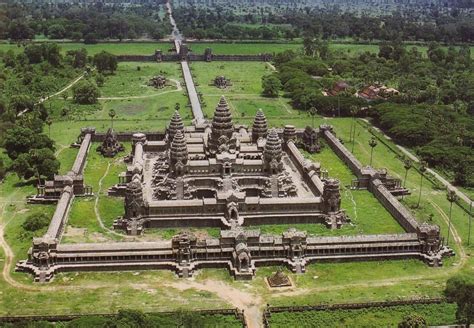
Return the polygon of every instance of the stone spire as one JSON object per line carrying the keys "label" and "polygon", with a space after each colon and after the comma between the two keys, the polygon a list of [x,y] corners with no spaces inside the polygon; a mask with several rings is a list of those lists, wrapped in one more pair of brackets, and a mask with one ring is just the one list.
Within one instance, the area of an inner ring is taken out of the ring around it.
{"label": "stone spire", "polygon": [[170,162],[172,166],[173,166],[179,162],[182,164],[186,163],[188,158],[188,154],[186,142],[185,138],[183,134],[180,130],[177,130],[177,131],[171,144],[170,149]]}
{"label": "stone spire", "polygon": [[212,122],[212,134],[211,138],[217,141],[220,137],[225,135],[229,139],[231,139],[234,129],[234,127],[232,119],[232,115],[226,100],[224,96],[221,96],[219,103],[215,110],[214,115]]}
{"label": "stone spire", "polygon": [[184,133],[184,125],[180,115],[178,111],[175,111],[175,112],[172,117],[170,123],[168,127],[168,139],[170,142],[174,140],[175,135],[178,130]]}
{"label": "stone spire", "polygon": [[274,160],[278,162],[280,162],[281,161],[282,153],[281,141],[275,128],[272,128],[268,134],[264,150],[264,158],[267,163],[269,163]]}
{"label": "stone spire", "polygon": [[253,142],[255,142],[260,138],[265,138],[267,134],[268,130],[267,120],[262,110],[263,109],[259,109],[256,114],[253,124],[252,129],[252,138]]}

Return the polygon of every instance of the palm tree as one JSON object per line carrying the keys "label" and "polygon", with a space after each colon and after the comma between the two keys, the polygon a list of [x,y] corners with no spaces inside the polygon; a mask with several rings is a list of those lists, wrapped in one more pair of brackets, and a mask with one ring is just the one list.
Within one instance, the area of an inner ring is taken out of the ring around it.
{"label": "palm tree", "polygon": [[355,140],[356,130],[356,125],[355,114],[356,116],[359,111],[359,109],[357,106],[353,106],[351,109],[352,119],[353,124],[353,128],[352,130],[352,125],[351,123],[352,141],[352,148],[351,152],[354,153]]}
{"label": "palm tree", "polygon": [[453,202],[457,201],[458,199],[458,197],[454,189],[448,189],[447,194],[447,199],[450,203],[449,218],[448,230],[447,245],[449,245],[450,237],[451,224],[452,214],[452,208]]}
{"label": "palm tree", "polygon": [[108,114],[111,119],[111,129],[113,129],[113,120],[116,115],[116,111],[115,113],[114,109],[111,109]]}
{"label": "palm tree", "polygon": [[424,174],[426,172],[427,168],[427,163],[423,161],[422,160],[419,170],[421,176],[420,183],[419,197],[418,199],[417,208],[420,206],[422,190]]}
{"label": "palm tree", "polygon": [[314,130],[314,119],[316,114],[317,116],[317,107],[316,109],[313,105],[309,110],[309,114],[311,115],[312,119],[312,127]]}
{"label": "palm tree", "polygon": [[406,169],[404,180],[403,187],[405,188],[406,186],[407,176],[409,169],[413,166],[413,162],[412,160],[408,158],[404,158],[403,160],[405,171]]}
{"label": "palm tree", "polygon": [[[407,158],[403,158],[403,162],[405,170],[404,182],[403,183],[403,188],[406,188],[406,184],[408,172],[411,168],[413,165],[413,161],[411,159]],[[402,193],[402,200],[404,196]]]}
{"label": "palm tree", "polygon": [[48,136],[50,139],[51,135],[51,126],[53,122],[52,121],[50,117],[49,116],[46,120],[46,124],[48,125]]}
{"label": "palm tree", "polygon": [[370,164],[368,165],[372,166],[373,155],[373,151],[377,144],[377,141],[373,135],[369,141],[369,146],[371,147]]}

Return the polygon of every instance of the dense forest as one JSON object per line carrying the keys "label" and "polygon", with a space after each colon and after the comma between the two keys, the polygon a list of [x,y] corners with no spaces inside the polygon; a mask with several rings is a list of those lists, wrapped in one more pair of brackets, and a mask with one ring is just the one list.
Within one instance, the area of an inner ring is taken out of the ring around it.
{"label": "dense forest", "polygon": [[35,36],[44,36],[50,39],[60,39],[83,40],[87,43],[93,43],[97,40],[106,39],[135,39],[143,37],[159,39],[169,34],[170,29],[169,20],[165,14],[162,3],[158,2],[151,4],[146,4],[138,6],[105,6],[99,2],[84,6],[68,3],[51,4],[42,2],[38,3],[34,2],[28,4],[10,3],[0,7],[0,39],[9,39],[14,41],[35,38]]}
{"label": "dense forest", "polygon": [[[294,106],[305,111],[311,111],[328,116],[369,116],[380,127],[399,143],[414,148],[418,154],[432,166],[450,173],[456,184],[467,186],[474,186],[474,77],[469,48],[465,47],[444,49],[435,43],[430,44],[425,58],[415,47],[408,51],[399,43],[381,44],[379,54],[363,53],[358,56],[349,56],[331,52],[324,41],[307,39],[302,53],[287,51],[276,55],[275,61],[278,71],[274,76],[279,79],[281,87],[286,96],[291,98]],[[354,95],[372,85],[386,85],[397,88],[400,93],[389,97],[378,97],[369,100]],[[333,89],[343,82],[345,87],[332,95],[326,96],[322,94]],[[269,77],[265,77],[263,83],[265,92]]]}
{"label": "dense forest", "polygon": [[351,38],[357,40],[392,40],[401,39],[405,41],[434,41],[450,43],[455,42],[472,42],[474,38],[474,17],[472,13],[466,13],[455,10],[445,14],[441,14],[435,9],[425,11],[423,16],[410,12],[397,12],[376,16],[346,12],[337,8],[325,9],[311,7],[281,10],[277,12],[271,9],[249,10],[245,13],[235,11],[224,6],[217,6],[213,8],[191,6],[174,9],[174,16],[184,35],[200,39],[204,38],[215,39],[275,39],[280,38],[291,39],[299,37],[318,35],[325,39]]}

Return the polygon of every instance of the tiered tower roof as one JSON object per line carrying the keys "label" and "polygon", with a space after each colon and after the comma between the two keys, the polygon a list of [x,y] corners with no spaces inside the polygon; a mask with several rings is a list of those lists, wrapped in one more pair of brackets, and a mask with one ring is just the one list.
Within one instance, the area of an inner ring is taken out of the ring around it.
{"label": "tiered tower roof", "polygon": [[175,135],[170,148],[170,156],[171,164],[173,165],[177,163],[179,161],[181,161],[182,165],[186,163],[188,158],[188,154],[186,142],[185,138],[183,134],[180,130],[178,130]]}
{"label": "tiered tower roof", "polygon": [[231,115],[230,109],[224,96],[221,96],[220,100],[215,110],[214,115],[212,122],[212,130],[213,138],[217,139],[221,136],[225,135],[230,139],[232,136],[234,129],[232,118],[232,113]]}
{"label": "tiered tower roof", "polygon": [[265,138],[267,134],[268,130],[268,127],[267,120],[262,110],[263,109],[259,109],[256,114],[253,124],[252,129],[252,139],[255,141],[259,139],[260,138]]}
{"label": "tiered tower roof", "polygon": [[280,161],[282,156],[282,150],[281,141],[275,128],[272,128],[268,134],[264,150],[264,157],[266,162],[271,162],[274,158],[276,161]]}
{"label": "tiered tower roof", "polygon": [[179,129],[183,134],[184,132],[184,125],[180,115],[178,111],[177,112],[176,110],[171,119],[168,129],[169,140],[173,142],[175,135]]}

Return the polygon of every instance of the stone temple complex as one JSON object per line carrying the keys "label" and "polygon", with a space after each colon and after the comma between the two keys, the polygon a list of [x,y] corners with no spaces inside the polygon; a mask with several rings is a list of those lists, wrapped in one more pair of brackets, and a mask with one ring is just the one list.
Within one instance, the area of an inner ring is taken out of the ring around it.
{"label": "stone temple complex", "polygon": [[[190,277],[198,268],[227,268],[236,279],[252,279],[258,266],[285,265],[296,273],[304,273],[307,264],[321,261],[374,260],[416,258],[432,266],[442,266],[442,257],[454,254],[444,243],[438,226],[418,222],[395,196],[407,193],[398,180],[389,176],[386,171],[362,165],[341,143],[330,126],[323,125],[316,129],[298,129],[289,125],[282,129],[270,128],[262,110],[257,111],[251,127],[235,124],[225,98],[222,97],[216,107],[212,121],[199,122],[185,127],[178,112],[173,115],[165,132],[114,133],[115,140],[132,142],[132,152],[126,159],[128,169],[119,176],[119,183],[109,189],[109,196],[124,197],[124,214],[115,220],[113,228],[130,235],[146,234],[147,229],[218,227],[222,230],[218,238],[200,238],[189,232],[179,233],[170,240],[136,241],[97,243],[60,243],[74,197],[90,193],[83,183],[83,169],[91,143],[109,140],[112,133],[98,133],[92,128],[82,129],[78,142],[80,148],[72,170],[68,176],[57,176],[38,192],[35,201],[58,202],[49,227],[44,236],[34,239],[26,260],[20,261],[15,270],[32,273],[36,281],[44,282],[52,279],[55,273],[67,271],[167,269],[175,271],[180,277]],[[259,225],[323,224],[329,229],[337,229],[350,221],[341,206],[339,181],[328,177],[317,163],[306,160],[299,148],[318,151],[322,139],[357,177],[350,187],[369,190],[403,228],[403,233],[394,234],[335,236],[309,236],[304,232],[291,228],[280,235],[265,235],[258,230]]]}
{"label": "stone temple complex", "polygon": [[113,193],[125,196],[125,216],[115,221],[114,228],[126,230],[128,234],[139,234],[145,228],[182,227],[196,226],[229,229],[247,225],[306,223],[321,223],[335,229],[348,221],[340,206],[339,181],[332,179],[321,179],[319,164],[307,162],[296,147],[291,135],[280,137],[276,129],[268,129],[266,120],[262,110],[257,113],[253,126],[254,136],[243,126],[235,126],[226,100],[222,97],[216,108],[211,124],[200,131],[193,127],[185,128],[178,113],[174,115],[168,129],[166,139],[158,141],[148,141],[144,135],[134,135],[133,160],[124,176],[123,183],[113,188]]}

